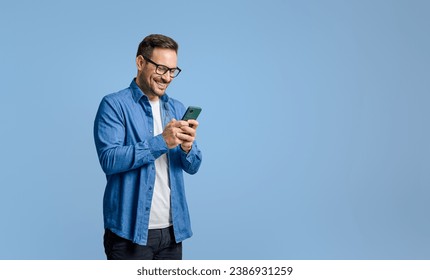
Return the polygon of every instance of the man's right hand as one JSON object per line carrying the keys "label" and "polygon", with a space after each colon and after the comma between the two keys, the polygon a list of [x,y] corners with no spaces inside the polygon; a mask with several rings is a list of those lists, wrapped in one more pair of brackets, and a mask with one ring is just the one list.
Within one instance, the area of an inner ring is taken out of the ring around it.
{"label": "man's right hand", "polygon": [[178,138],[177,135],[178,133],[182,133],[182,131],[181,127],[184,126],[188,126],[188,122],[184,121],[177,121],[176,119],[172,119],[165,127],[163,132],[162,135],[169,149],[175,148],[177,146],[183,143],[183,141]]}

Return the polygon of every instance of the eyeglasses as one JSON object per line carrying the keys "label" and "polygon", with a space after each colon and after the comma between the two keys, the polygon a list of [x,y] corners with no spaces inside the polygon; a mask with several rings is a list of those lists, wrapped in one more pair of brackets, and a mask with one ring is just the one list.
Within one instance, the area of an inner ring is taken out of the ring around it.
{"label": "eyeglasses", "polygon": [[170,77],[173,78],[177,77],[181,71],[182,70],[178,67],[174,68],[170,68],[166,66],[158,64],[148,58],[144,56],[142,56],[145,60],[152,64],[156,66],[156,73],[160,75],[163,75],[169,71]]}

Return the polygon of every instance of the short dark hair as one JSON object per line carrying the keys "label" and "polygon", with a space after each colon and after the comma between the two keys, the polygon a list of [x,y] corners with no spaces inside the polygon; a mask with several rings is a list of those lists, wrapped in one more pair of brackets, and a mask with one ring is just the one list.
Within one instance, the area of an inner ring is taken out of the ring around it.
{"label": "short dark hair", "polygon": [[154,49],[157,48],[171,49],[175,51],[177,54],[178,50],[178,44],[171,38],[164,35],[158,34],[151,34],[144,38],[140,44],[139,44],[137,52],[136,57],[140,55],[145,56],[143,57],[151,58]]}

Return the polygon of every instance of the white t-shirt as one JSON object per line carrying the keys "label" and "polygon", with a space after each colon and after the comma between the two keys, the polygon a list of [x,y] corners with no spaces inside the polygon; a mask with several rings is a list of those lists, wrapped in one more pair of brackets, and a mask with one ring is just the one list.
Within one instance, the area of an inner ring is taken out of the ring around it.
{"label": "white t-shirt", "polygon": [[[159,229],[168,227],[172,225],[170,206],[170,189],[168,167],[168,162],[167,155],[164,154],[155,160],[155,164],[156,176],[152,201],[150,213],[149,225],[149,229]],[[150,101],[154,123],[154,136],[161,134],[163,131],[159,100],[155,101]]]}

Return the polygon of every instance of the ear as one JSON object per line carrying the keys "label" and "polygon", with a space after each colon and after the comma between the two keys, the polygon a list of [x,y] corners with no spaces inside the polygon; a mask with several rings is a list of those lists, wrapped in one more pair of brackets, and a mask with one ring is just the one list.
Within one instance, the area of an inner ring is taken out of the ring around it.
{"label": "ear", "polygon": [[140,55],[136,57],[136,64],[138,71],[142,71],[143,68],[144,58]]}

